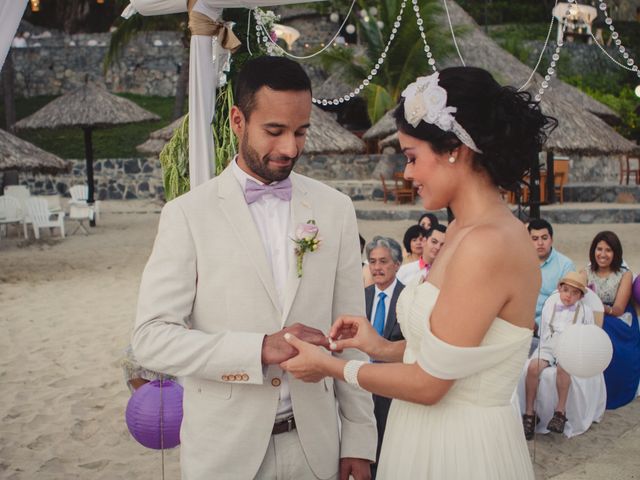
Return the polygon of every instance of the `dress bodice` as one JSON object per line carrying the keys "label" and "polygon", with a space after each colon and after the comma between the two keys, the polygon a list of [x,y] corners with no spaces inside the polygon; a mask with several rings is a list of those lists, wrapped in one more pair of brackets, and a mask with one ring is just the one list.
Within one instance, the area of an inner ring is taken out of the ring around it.
{"label": "dress bodice", "polygon": [[407,343],[403,363],[417,363],[428,373],[438,378],[457,380],[439,404],[469,404],[479,406],[499,406],[509,404],[523,366],[526,360],[532,335],[532,330],[516,326],[499,318],[493,321],[482,342],[478,347],[459,347],[448,344],[439,339],[431,332],[429,319],[439,294],[439,289],[427,281],[421,284],[406,286],[397,302],[397,317]]}
{"label": "dress bodice", "polygon": [[623,275],[627,270],[623,268],[617,272],[613,272],[605,277],[599,277],[596,272],[593,272],[589,266],[586,270],[587,274],[588,286],[597,294],[603,303],[608,304],[613,304]]}

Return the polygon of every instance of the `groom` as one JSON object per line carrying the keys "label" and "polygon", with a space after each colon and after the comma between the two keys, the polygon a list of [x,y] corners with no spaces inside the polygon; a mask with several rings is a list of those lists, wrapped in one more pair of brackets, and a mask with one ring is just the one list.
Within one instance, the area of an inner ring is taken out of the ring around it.
{"label": "groom", "polygon": [[[235,104],[230,113],[231,125],[239,141],[239,153],[222,174],[164,206],[154,247],[142,277],[136,322],[132,342],[136,358],[147,368],[184,378],[183,420],[181,430],[181,466],[183,479],[245,479],[258,478],[295,479],[369,479],[369,463],[376,458],[376,427],[370,394],[329,378],[317,383],[303,383],[284,373],[278,365],[298,353],[282,338],[287,331],[318,345],[326,345],[325,335],[337,314],[365,315],[355,212],[349,198],[320,183],[291,172],[304,146],[311,110],[311,88],[309,78],[298,64],[285,58],[263,57],[246,62],[235,83]],[[301,254],[295,251],[303,226],[313,221],[318,230],[320,245]],[[341,354],[346,358],[359,358],[359,351]]]}

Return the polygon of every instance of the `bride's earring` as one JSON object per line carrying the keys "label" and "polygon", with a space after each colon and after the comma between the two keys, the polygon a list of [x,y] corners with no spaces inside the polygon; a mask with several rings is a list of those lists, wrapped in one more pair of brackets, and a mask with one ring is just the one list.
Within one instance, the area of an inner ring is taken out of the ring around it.
{"label": "bride's earring", "polygon": [[448,158],[448,162],[451,164],[454,164],[456,162],[456,158],[452,155]]}

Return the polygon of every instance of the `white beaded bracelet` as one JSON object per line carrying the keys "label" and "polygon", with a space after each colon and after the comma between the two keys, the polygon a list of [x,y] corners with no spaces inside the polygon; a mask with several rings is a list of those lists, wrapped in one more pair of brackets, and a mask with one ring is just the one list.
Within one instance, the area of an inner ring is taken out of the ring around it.
{"label": "white beaded bracelet", "polygon": [[366,362],[362,361],[354,360],[350,360],[346,362],[343,371],[343,375],[346,382],[351,385],[358,388],[362,389],[359,383],[357,378],[359,370]]}

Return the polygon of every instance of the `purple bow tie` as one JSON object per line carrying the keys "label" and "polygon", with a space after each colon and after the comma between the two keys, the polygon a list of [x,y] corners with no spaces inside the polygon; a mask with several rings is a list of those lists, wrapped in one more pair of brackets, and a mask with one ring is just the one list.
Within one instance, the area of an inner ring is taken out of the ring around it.
{"label": "purple bow tie", "polygon": [[575,312],[577,306],[576,304],[569,306],[565,306],[565,305],[561,303],[555,305],[555,311],[558,312],[567,311],[571,312]]}
{"label": "purple bow tie", "polygon": [[248,204],[252,204],[264,195],[268,193],[273,195],[282,200],[291,201],[292,189],[291,179],[287,178],[273,185],[269,185],[259,184],[249,179],[246,180],[244,196]]}

